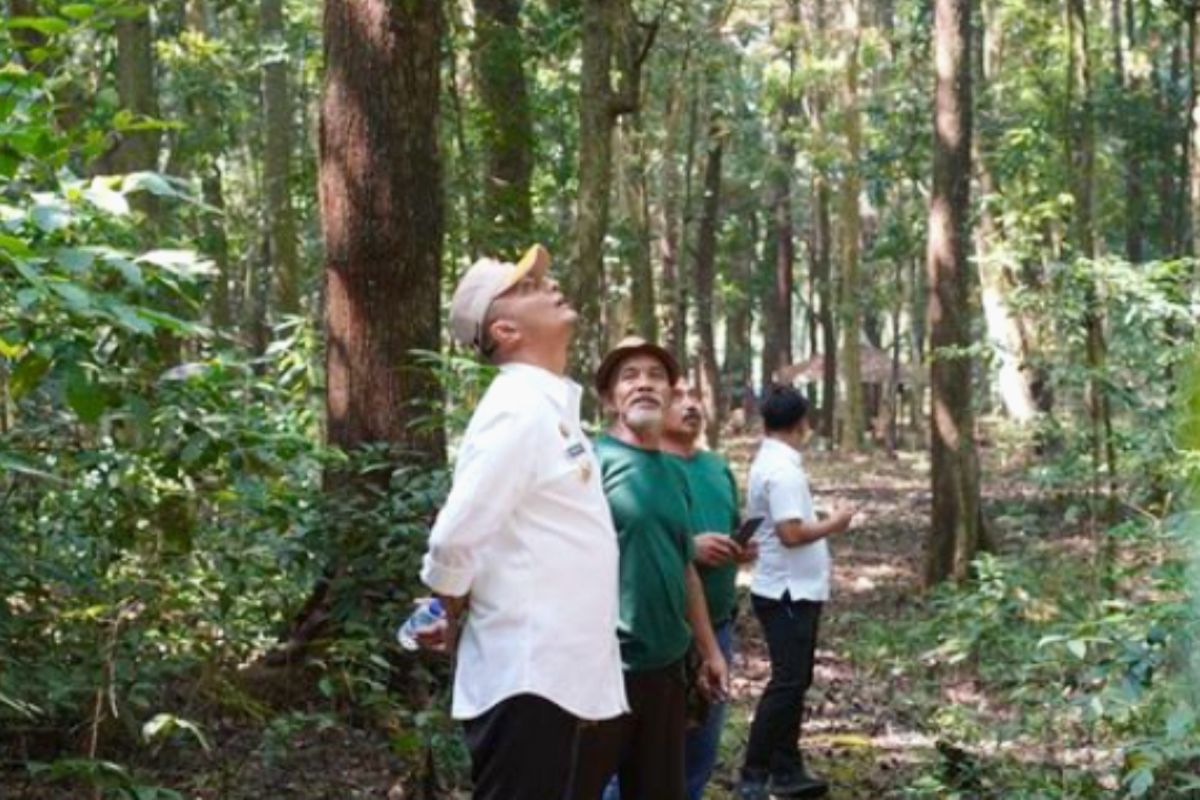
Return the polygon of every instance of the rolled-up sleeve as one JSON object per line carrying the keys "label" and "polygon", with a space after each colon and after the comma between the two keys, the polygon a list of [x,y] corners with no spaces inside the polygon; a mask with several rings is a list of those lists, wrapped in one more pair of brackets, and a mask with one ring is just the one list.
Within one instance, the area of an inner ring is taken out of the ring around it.
{"label": "rolled-up sleeve", "polygon": [[476,573],[480,549],[506,522],[530,484],[536,456],[536,416],[520,411],[500,411],[476,422],[465,437],[455,466],[452,488],[433,528],[421,572],[421,580],[435,592],[445,596],[460,597],[469,593]]}
{"label": "rolled-up sleeve", "polygon": [[798,468],[780,468],[772,471],[766,482],[766,491],[770,518],[774,524],[790,520],[810,521],[814,519],[813,504],[807,479],[802,470]]}

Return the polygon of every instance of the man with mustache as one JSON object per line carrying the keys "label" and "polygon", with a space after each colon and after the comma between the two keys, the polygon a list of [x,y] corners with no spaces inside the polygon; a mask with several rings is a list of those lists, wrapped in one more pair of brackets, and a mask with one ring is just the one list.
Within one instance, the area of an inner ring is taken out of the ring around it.
{"label": "man with mustache", "polygon": [[634,336],[623,340],[606,356],[596,374],[596,387],[614,421],[609,431],[595,443],[620,547],[620,610],[618,630],[631,715],[624,720],[618,776],[622,800],[680,800],[684,799],[685,658],[694,638],[702,659],[699,684],[714,698],[724,695],[728,668],[712,631],[700,578],[692,561],[695,555],[687,481],[678,460],[662,451],[663,423],[674,383],[679,377],[679,367],[668,351]]}
{"label": "man with mustache", "polygon": [[[701,391],[684,376],[675,383],[672,403],[666,412],[662,449],[678,459],[683,468],[692,502],[691,513],[694,533],[695,561],[703,584],[714,635],[728,664],[732,655],[732,626],[736,600],[737,564],[754,559],[758,547],[752,543],[744,548],[731,538],[739,519],[739,502],[736,482],[727,461],[715,453],[697,448],[697,444],[706,423]],[[701,726],[688,732],[685,748],[687,800],[700,800],[714,768],[725,714],[725,702],[712,703]]]}
{"label": "man with mustache", "polygon": [[463,721],[472,763],[475,800],[596,800],[615,765],[615,747],[595,747],[585,762],[579,755],[585,741],[602,743],[620,736],[619,720],[627,708],[617,635],[618,546],[594,453],[579,425],[581,387],[564,377],[577,314],[547,272],[550,254],[537,245],[516,265],[483,258],[462,277],[452,300],[450,317],[455,337],[499,367],[499,373],[476,408],[460,445],[451,490],[432,532],[420,576],[448,608],[450,620],[417,633],[425,646],[438,647],[453,642],[454,622],[470,599],[470,609],[458,644],[452,715]]}

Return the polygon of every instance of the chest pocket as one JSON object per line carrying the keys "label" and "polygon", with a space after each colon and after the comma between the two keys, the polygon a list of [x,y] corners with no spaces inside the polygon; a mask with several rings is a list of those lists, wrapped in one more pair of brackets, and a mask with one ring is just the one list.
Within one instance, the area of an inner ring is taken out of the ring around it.
{"label": "chest pocket", "polygon": [[[537,485],[542,486],[571,477],[580,487],[588,485],[594,478],[598,468],[582,437],[569,431],[565,424],[559,424],[555,432],[553,446],[545,444],[545,456],[538,470]],[[531,442],[530,447],[536,446]],[[568,431],[564,436],[563,431]]]}

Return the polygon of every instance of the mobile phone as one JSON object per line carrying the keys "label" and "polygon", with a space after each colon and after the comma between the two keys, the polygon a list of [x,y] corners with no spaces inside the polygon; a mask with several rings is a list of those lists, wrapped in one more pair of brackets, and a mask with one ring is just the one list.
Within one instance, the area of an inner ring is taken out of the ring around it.
{"label": "mobile phone", "polygon": [[747,544],[764,521],[766,517],[760,516],[755,516],[747,519],[742,522],[732,537],[733,541],[740,546],[744,546]]}

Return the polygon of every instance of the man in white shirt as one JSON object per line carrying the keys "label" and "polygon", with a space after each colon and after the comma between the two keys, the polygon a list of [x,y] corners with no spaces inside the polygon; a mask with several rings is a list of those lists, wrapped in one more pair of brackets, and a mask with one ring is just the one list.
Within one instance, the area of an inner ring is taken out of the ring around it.
{"label": "man in white shirt", "polygon": [[749,472],[747,517],[764,516],[764,521],[755,538],[760,550],[751,589],[752,606],[767,639],[772,676],[759,702],[752,723],[738,793],[739,800],[767,800],[772,795],[784,797],[821,797],[828,793],[827,783],[807,773],[799,747],[805,694],[812,681],[819,619],[823,603],[829,599],[831,572],[830,557],[826,537],[847,531],[854,512],[850,508],[837,509],[828,519],[818,522],[800,451],[811,434],[806,398],[791,387],[772,386],[760,406],[766,434]]}
{"label": "man in white shirt", "polygon": [[[548,274],[549,254],[537,245],[516,265],[481,259],[462,277],[451,304],[453,334],[501,368],[476,409],[459,448],[452,489],[432,531],[420,578],[442,599],[453,620],[471,602],[458,644],[452,715],[464,722],[477,800],[596,800],[615,764],[620,716],[627,710],[617,632],[618,592],[618,546],[597,463],[579,420],[580,387],[564,377],[576,314]],[[589,763],[580,763],[579,748],[583,737],[589,739]],[[594,763],[598,758],[611,751],[610,763]],[[611,736],[612,748],[595,745]]]}

